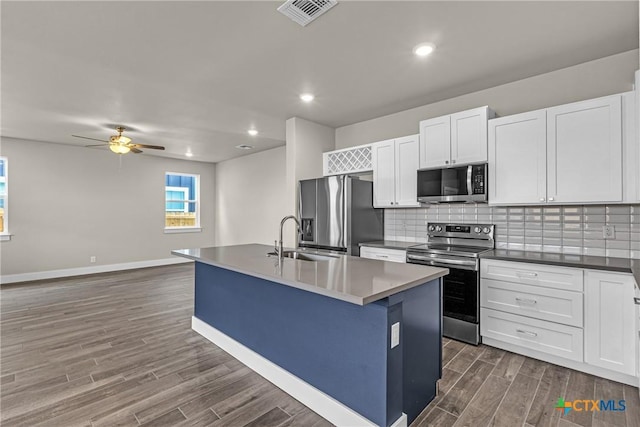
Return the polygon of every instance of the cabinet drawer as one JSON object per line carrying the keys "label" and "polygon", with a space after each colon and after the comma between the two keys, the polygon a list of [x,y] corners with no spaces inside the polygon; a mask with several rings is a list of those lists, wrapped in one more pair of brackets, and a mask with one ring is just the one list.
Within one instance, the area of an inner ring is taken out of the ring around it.
{"label": "cabinet drawer", "polygon": [[583,290],[583,270],[575,268],[562,267],[531,263],[524,263],[487,259],[481,260],[481,277],[489,279],[532,285],[564,290],[582,292]]}
{"label": "cabinet drawer", "polygon": [[365,258],[387,261],[402,263],[406,263],[406,251],[404,250],[373,247],[362,246],[360,249],[360,257]]}
{"label": "cabinet drawer", "polygon": [[553,355],[581,362],[583,361],[583,330],[578,328],[501,312],[489,309],[481,308],[481,335],[508,343]]}
{"label": "cabinet drawer", "polygon": [[548,321],[556,322],[572,326],[583,327],[583,293],[551,289],[539,286],[528,285],[499,281],[483,278],[481,282],[481,306],[488,308]]}

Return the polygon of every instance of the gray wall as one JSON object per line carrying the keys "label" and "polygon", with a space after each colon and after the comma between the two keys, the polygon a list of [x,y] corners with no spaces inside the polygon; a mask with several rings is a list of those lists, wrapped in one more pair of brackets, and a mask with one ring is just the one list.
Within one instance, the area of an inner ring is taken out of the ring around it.
{"label": "gray wall", "polygon": [[[294,117],[286,121],[287,142],[285,146],[218,163],[216,167],[216,245],[227,245],[251,243],[273,244],[278,237],[280,220],[286,215],[297,214],[296,194],[298,180],[322,176],[322,153],[334,149],[334,129],[306,120]],[[290,220],[284,228],[284,243],[288,246],[295,246],[295,225]]]}
{"label": "gray wall", "polygon": [[[215,164],[170,159],[145,155],[124,155],[120,166],[118,156],[108,151],[47,143],[1,138],[1,154],[9,159],[9,232],[13,234],[12,240],[0,243],[2,275],[26,273],[72,268],[171,258],[170,249],[210,246],[214,243],[214,200]],[[202,233],[164,234],[164,175],[167,171],[200,174],[201,214]],[[90,264],[90,256],[97,256],[96,264]]]}
{"label": "gray wall", "polygon": [[344,148],[417,133],[419,121],[488,104],[500,117],[514,114],[631,90],[635,72],[639,67],[638,49],[619,54],[484,90],[362,122],[342,127],[336,129],[336,149]]}
{"label": "gray wall", "polygon": [[[286,190],[288,214],[297,214],[297,189],[299,180],[316,178],[323,176],[323,152],[335,150],[335,129],[327,126],[296,117],[286,120]],[[285,227],[284,243],[288,246],[294,246],[296,241],[296,227],[290,220]]]}
{"label": "gray wall", "polygon": [[260,243],[273,245],[278,236],[278,226],[282,218],[291,212],[287,209],[286,178],[286,151],[285,146],[218,163],[216,169],[216,245],[229,245],[251,243]]}

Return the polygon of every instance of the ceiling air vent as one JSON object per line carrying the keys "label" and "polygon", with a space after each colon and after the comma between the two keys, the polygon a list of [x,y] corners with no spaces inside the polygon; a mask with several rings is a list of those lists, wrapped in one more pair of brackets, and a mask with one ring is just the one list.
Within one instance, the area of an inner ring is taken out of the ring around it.
{"label": "ceiling air vent", "polygon": [[277,10],[294,21],[303,26],[305,26],[316,19],[337,4],[337,0],[288,0],[277,9]]}

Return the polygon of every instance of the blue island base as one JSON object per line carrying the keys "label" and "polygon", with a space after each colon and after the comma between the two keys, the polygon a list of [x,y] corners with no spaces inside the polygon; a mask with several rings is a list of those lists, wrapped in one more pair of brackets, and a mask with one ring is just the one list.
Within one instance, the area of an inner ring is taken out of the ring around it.
{"label": "blue island base", "polygon": [[[270,381],[334,424],[341,426],[405,426],[411,423],[436,395],[436,383],[441,377],[441,280],[437,279],[372,303],[362,306],[196,261],[194,329]],[[399,344],[392,347],[392,326],[398,324],[400,335]]]}

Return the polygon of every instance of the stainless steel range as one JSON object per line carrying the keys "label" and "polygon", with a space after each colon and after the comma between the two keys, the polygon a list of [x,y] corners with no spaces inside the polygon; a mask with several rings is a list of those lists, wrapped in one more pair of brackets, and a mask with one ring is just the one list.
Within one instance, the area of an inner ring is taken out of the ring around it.
{"label": "stainless steel range", "polygon": [[430,223],[428,229],[428,243],[409,247],[407,251],[407,262],[411,263],[444,267],[449,269],[451,273],[443,278],[443,335],[458,340],[476,345],[480,343],[479,324],[479,292],[480,286],[479,255],[494,248],[494,225],[488,224],[472,224]]}

